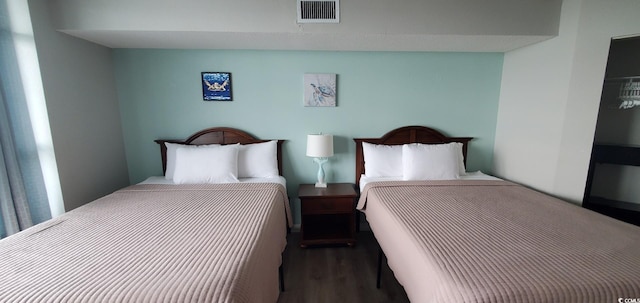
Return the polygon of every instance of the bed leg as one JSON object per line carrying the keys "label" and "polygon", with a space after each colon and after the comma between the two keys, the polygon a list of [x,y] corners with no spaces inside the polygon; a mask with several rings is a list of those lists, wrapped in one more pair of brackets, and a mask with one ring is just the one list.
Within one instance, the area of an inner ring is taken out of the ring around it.
{"label": "bed leg", "polygon": [[382,264],[383,252],[381,248],[379,246],[378,251],[377,272],[376,288],[380,290],[381,274],[382,268]]}
{"label": "bed leg", "polygon": [[283,269],[283,265],[281,264],[279,268],[279,279],[280,291],[283,292],[285,291],[284,280]]}

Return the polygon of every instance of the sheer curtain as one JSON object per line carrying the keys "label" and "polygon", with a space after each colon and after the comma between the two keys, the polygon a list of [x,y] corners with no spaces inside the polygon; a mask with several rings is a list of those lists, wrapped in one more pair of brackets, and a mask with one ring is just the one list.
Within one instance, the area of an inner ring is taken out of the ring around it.
{"label": "sheer curtain", "polygon": [[8,236],[52,217],[38,153],[38,148],[31,122],[23,84],[20,75],[20,70],[15,49],[14,40],[15,34],[11,28],[8,10],[6,1],[0,1],[0,169],[0,238]]}

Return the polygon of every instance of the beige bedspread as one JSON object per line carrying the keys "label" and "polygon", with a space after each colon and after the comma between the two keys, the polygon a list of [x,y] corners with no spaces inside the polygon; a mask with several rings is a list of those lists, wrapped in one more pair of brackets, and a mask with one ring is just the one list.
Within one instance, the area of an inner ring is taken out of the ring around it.
{"label": "beige bedspread", "polygon": [[0,302],[275,302],[279,296],[278,269],[286,242],[286,222],[291,223],[287,195],[282,185],[265,183],[243,184],[212,185],[135,185],[121,190],[58,217],[0,241]]}
{"label": "beige bedspread", "polygon": [[587,210],[515,184],[503,181],[455,181],[378,182],[367,185],[363,190],[358,208],[363,209],[374,233],[387,257],[389,265],[413,302],[617,302],[621,298],[640,298],[640,228]]}

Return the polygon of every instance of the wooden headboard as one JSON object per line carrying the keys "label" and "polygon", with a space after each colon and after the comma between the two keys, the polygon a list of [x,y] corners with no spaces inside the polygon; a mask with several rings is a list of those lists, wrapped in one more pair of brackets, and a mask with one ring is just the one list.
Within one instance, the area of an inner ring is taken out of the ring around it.
{"label": "wooden headboard", "polygon": [[[185,140],[161,139],[155,140],[160,146],[162,161],[163,173],[166,172],[166,164],[167,160],[166,153],[166,147],[165,142],[189,145],[224,144],[234,144],[238,143],[243,144],[247,144],[267,142],[272,140],[263,140],[255,137],[246,132],[234,128],[222,127],[214,127],[212,128],[204,129],[192,135]],[[282,145],[285,140],[277,140],[277,157],[279,174],[283,175],[282,166]]]}
{"label": "wooden headboard", "polygon": [[448,137],[436,130],[428,127],[420,126],[407,126],[392,130],[388,132],[380,138],[355,138],[356,146],[356,186],[360,183],[360,176],[365,173],[365,165],[362,144],[364,142],[375,144],[394,145],[399,145],[411,143],[436,144],[459,142],[463,144],[463,153],[465,164],[466,166],[467,152],[467,146],[472,137]]}

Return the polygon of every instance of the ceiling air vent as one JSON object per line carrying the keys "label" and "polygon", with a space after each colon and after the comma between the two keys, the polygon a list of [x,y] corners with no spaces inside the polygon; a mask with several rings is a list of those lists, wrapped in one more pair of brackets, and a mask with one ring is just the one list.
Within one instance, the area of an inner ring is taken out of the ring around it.
{"label": "ceiling air vent", "polygon": [[298,14],[297,23],[339,23],[339,0],[327,1],[315,1],[297,0],[297,10]]}

